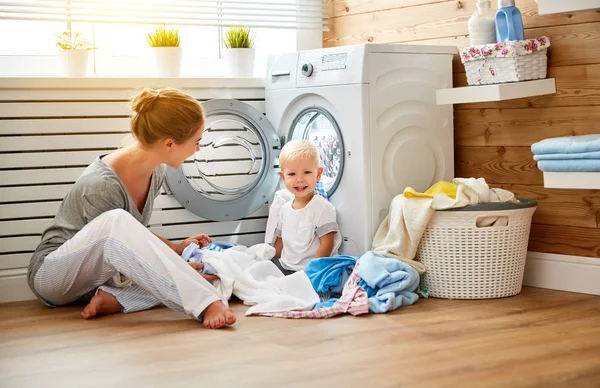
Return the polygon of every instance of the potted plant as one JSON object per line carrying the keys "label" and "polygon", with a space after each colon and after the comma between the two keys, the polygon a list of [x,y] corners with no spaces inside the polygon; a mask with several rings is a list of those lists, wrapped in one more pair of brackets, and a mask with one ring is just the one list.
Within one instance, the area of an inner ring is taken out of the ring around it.
{"label": "potted plant", "polygon": [[179,46],[180,42],[179,29],[167,29],[165,25],[161,25],[153,32],[148,34],[147,41],[153,51],[155,67],[155,75],[159,77],[179,77],[181,72],[181,68],[182,50]]}
{"label": "potted plant", "polygon": [[235,26],[229,28],[226,32],[223,40],[224,46],[224,57],[227,67],[227,75],[231,77],[252,77],[254,72],[254,57],[255,59],[254,38],[251,34],[249,27]]}
{"label": "potted plant", "polygon": [[57,45],[60,49],[59,54],[64,75],[74,77],[83,77],[87,75],[88,69],[89,50],[93,50],[93,47],[85,47],[81,40],[82,39],[81,34],[77,33],[74,34],[70,31],[65,31],[60,35],[55,35],[58,38]]}

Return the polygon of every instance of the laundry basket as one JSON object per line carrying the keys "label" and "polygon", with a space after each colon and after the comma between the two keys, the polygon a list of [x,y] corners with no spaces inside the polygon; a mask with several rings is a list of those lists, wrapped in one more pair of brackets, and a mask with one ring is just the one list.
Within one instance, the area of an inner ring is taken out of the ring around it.
{"label": "laundry basket", "polygon": [[[537,201],[521,199],[519,204],[505,203],[488,203],[468,206],[464,208],[436,211],[429,224],[420,242],[416,258],[425,265],[426,271],[422,279],[421,287],[428,291],[431,297],[458,299],[474,299],[497,298],[515,295],[521,291],[532,216],[536,209]],[[506,221],[504,226],[498,226],[501,222],[485,227],[480,225],[485,221],[495,220]]]}

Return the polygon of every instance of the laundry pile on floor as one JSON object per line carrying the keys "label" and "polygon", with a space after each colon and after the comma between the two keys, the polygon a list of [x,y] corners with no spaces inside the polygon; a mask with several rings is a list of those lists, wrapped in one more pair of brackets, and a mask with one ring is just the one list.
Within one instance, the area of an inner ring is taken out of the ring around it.
{"label": "laundry pile on floor", "polygon": [[545,172],[600,172],[600,134],[588,135],[561,137],[545,139],[532,145],[531,149],[533,153],[539,169]]}
{"label": "laundry pile on floor", "polygon": [[357,315],[371,312],[380,313],[392,311],[402,306],[414,303],[418,298],[416,291],[420,280],[418,272],[408,265],[392,258],[388,258],[373,252],[367,252],[362,257],[342,256],[312,260],[306,269],[285,277],[270,260],[275,254],[274,248],[267,244],[259,244],[249,247],[237,246],[221,251],[202,249],[202,262],[212,267],[220,278],[213,283],[223,297],[228,300],[233,294],[251,307],[247,310],[246,315],[261,315],[290,318],[323,318],[345,313]]}

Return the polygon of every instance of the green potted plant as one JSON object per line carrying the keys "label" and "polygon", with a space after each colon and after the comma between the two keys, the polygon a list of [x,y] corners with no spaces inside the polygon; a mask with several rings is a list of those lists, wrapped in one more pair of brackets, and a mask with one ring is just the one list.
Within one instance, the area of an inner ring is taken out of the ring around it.
{"label": "green potted plant", "polygon": [[254,61],[255,55],[254,40],[249,27],[235,26],[227,29],[223,40],[224,48],[223,54],[227,65],[227,75],[231,77],[252,77],[254,73]]}
{"label": "green potted plant", "polygon": [[88,65],[89,51],[95,49],[92,47],[86,47],[82,41],[83,39],[81,34],[70,31],[65,31],[59,35],[55,35],[58,39],[56,44],[59,49],[59,55],[63,72],[65,76],[76,77],[83,77],[87,75],[88,71]]}
{"label": "green potted plant", "polygon": [[181,72],[182,50],[179,46],[180,44],[179,29],[168,29],[165,25],[161,25],[148,35],[147,41],[153,52],[155,67],[155,75],[159,77],[179,77]]}

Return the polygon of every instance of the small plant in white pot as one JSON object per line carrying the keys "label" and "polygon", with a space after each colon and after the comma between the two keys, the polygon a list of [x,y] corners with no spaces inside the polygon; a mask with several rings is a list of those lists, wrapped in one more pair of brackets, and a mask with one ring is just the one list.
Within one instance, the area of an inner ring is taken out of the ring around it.
{"label": "small plant in white pot", "polygon": [[179,46],[180,44],[179,29],[168,29],[163,25],[157,28],[154,32],[148,34],[147,41],[153,51],[155,67],[155,76],[160,77],[179,77],[181,73],[182,50]]}
{"label": "small plant in white pot", "polygon": [[59,55],[64,76],[77,77],[83,77],[87,75],[88,71],[89,55],[89,51],[96,48],[90,47],[84,47],[84,45],[81,41],[82,39],[81,34],[77,33],[74,34],[70,31],[65,31],[60,35],[55,35],[58,38],[57,45],[60,48]]}
{"label": "small plant in white pot", "polygon": [[223,52],[227,67],[227,75],[230,77],[252,77],[254,73],[254,60],[255,56],[254,39],[249,28],[247,27],[235,26],[228,29],[225,33],[223,41],[225,47]]}

